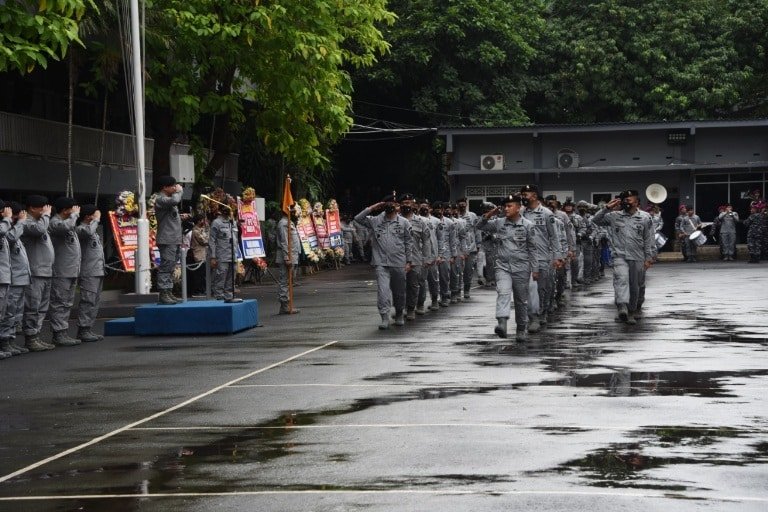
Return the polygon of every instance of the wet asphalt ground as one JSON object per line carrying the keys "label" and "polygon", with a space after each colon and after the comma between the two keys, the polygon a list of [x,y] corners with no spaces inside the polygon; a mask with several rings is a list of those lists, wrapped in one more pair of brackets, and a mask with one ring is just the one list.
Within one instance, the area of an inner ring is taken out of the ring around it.
{"label": "wet asphalt ground", "polygon": [[768,510],[768,267],[739,263],[659,264],[649,272],[645,317],[634,327],[615,323],[610,275],[586,290],[572,292],[553,324],[523,344],[493,336],[495,290],[473,289],[471,300],[418,318],[404,327],[378,332],[373,273],[362,264],[305,278],[295,294],[301,315],[277,316],[274,284],[245,289],[244,294],[260,297],[262,327],[228,337],[168,338],[111,337],[103,342],[16,357],[0,362],[0,511],[221,511],[310,510],[314,511],[559,510],[615,511]]}

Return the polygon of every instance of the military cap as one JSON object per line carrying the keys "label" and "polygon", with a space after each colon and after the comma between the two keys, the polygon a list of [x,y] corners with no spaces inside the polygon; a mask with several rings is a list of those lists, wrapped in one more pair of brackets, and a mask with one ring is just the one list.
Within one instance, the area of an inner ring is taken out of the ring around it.
{"label": "military cap", "polygon": [[165,176],[160,176],[157,181],[160,188],[162,188],[176,185],[177,183],[176,179],[172,176],[168,175],[163,175]]}
{"label": "military cap", "polygon": [[23,209],[24,211],[24,207],[21,203],[14,201],[13,201],[6,205],[12,207],[12,211],[13,215],[18,215]]}
{"label": "military cap", "polygon": [[637,197],[639,196],[639,192],[637,190],[633,189],[629,189],[622,191],[619,196],[622,199],[629,197]]}
{"label": "military cap", "polygon": [[537,194],[538,196],[539,191],[537,187],[534,185],[525,185],[520,189],[520,193],[529,192],[533,192]]}
{"label": "military cap", "polygon": [[57,211],[61,211],[75,206],[75,201],[73,198],[65,197],[60,197],[55,201],[54,205]]}
{"label": "military cap", "polygon": [[92,215],[97,211],[97,207],[95,205],[91,204],[81,205],[80,216],[80,218],[83,218],[87,216]]}
{"label": "military cap", "polygon": [[48,204],[48,198],[44,196],[40,195],[31,195],[27,197],[27,207],[42,207]]}
{"label": "military cap", "polygon": [[510,202],[522,204],[522,197],[519,195],[509,195],[504,199],[504,204],[510,203]]}

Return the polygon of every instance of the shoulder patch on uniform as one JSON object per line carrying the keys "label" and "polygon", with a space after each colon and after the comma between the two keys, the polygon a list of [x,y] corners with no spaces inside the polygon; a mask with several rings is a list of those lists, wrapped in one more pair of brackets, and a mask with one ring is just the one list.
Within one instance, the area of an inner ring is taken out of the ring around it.
{"label": "shoulder patch on uniform", "polygon": [[555,217],[553,216],[554,217],[550,217],[550,223],[553,223],[554,225],[555,221]]}

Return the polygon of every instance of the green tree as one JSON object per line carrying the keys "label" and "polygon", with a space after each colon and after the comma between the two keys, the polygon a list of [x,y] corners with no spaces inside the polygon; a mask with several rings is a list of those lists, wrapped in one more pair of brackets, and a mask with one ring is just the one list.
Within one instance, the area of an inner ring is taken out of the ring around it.
{"label": "green tree", "polygon": [[147,98],[154,106],[151,124],[155,141],[155,176],[168,172],[167,153],[176,133],[189,133],[207,115],[210,131],[198,140],[211,141],[215,154],[204,170],[204,176],[210,178],[234,145],[236,132],[250,115],[255,121],[256,133],[268,151],[281,155],[291,164],[310,169],[328,165],[327,148],[344,134],[351,125],[351,80],[344,66],[370,66],[388,47],[377,25],[393,22],[394,16],[385,9],[385,0],[334,0],[270,1],[236,0],[217,2],[206,0],[148,0],[147,8],[153,10],[155,18],[147,36],[148,52]]}
{"label": "green tree", "polygon": [[755,37],[765,43],[765,33],[757,33],[749,27],[750,17],[766,5],[765,0],[650,0],[640,3],[630,0],[595,0],[584,2],[556,0],[551,2],[545,35],[540,42],[531,95],[526,104],[533,118],[539,122],[587,122],[691,119],[722,117],[740,103],[745,86],[754,78],[755,63],[750,60],[756,56],[765,68],[765,52],[754,49]]}
{"label": "green tree", "polygon": [[[520,103],[527,91],[528,69],[534,54],[535,44],[543,27],[543,0],[394,0],[389,4],[399,20],[384,33],[393,48],[371,71],[356,73],[356,97],[373,102],[409,108],[421,112],[419,122],[433,124],[500,124],[526,122],[527,116]],[[389,110],[387,120],[397,115]]]}
{"label": "green tree", "polygon": [[96,8],[91,0],[6,0],[0,4],[0,71],[15,70],[23,74],[31,71],[38,65],[46,69],[49,60],[59,60],[66,55],[68,47],[73,43],[82,44],[78,34],[78,22],[89,8]]}

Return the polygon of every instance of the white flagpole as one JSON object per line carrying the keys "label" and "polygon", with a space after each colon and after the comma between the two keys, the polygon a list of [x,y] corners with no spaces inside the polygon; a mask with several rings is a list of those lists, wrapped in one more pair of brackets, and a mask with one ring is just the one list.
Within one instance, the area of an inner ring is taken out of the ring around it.
{"label": "white flagpole", "polygon": [[145,172],[144,103],[143,72],[141,48],[141,39],[139,17],[138,0],[130,0],[133,83],[133,108],[134,112],[137,185],[139,213],[137,236],[137,248],[135,256],[135,293],[141,295],[149,293],[151,281],[150,270],[149,223],[147,218]]}

